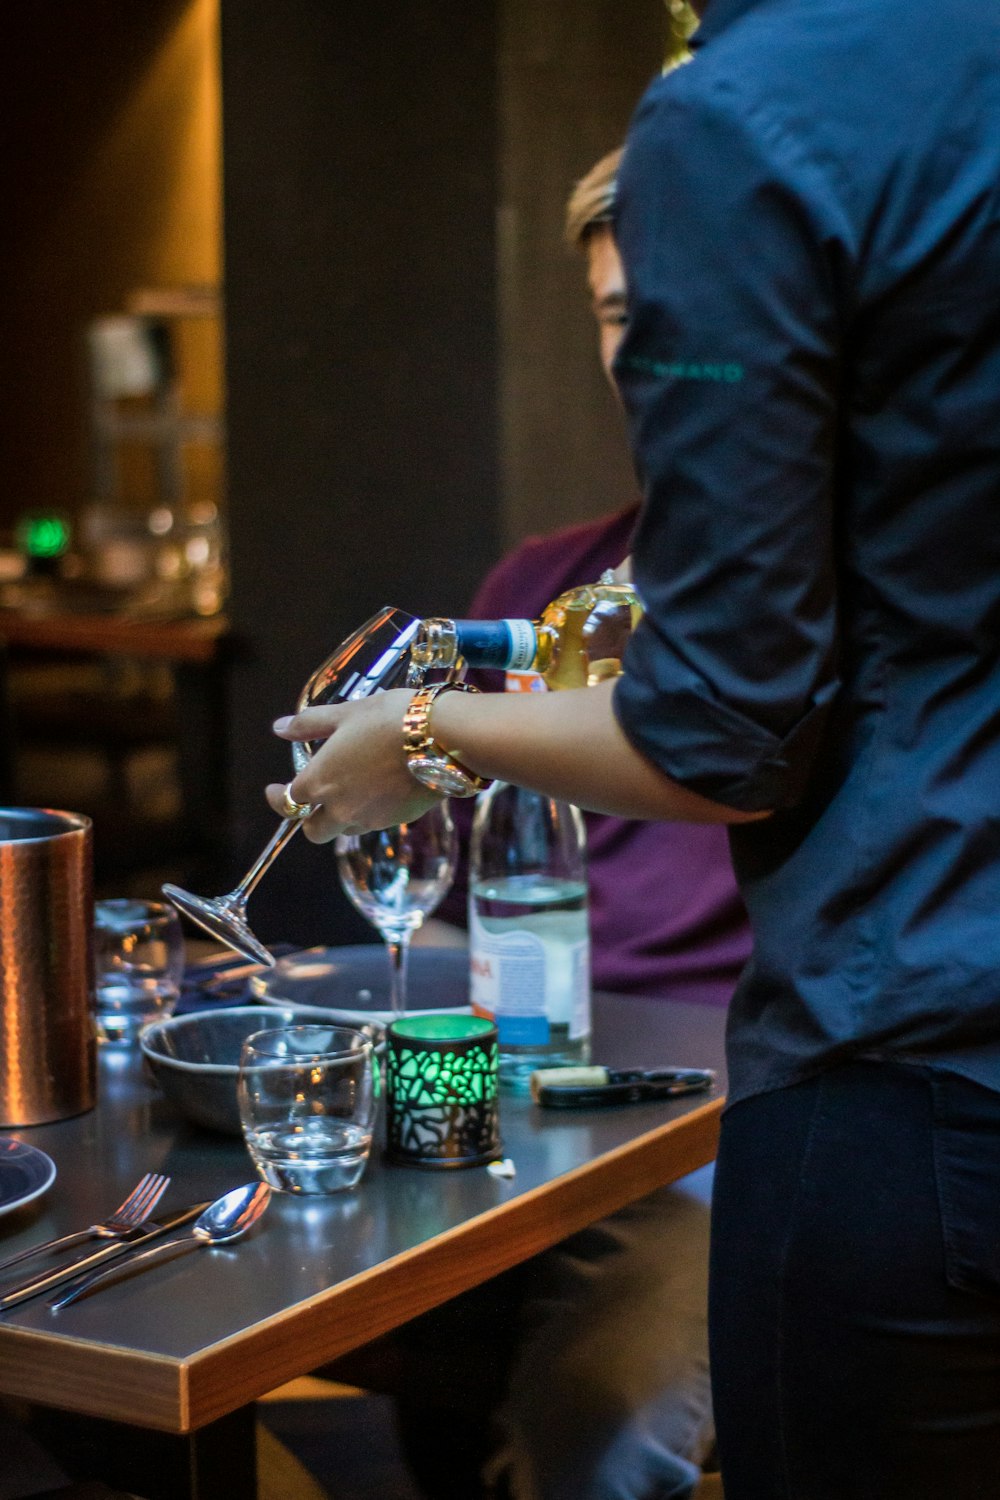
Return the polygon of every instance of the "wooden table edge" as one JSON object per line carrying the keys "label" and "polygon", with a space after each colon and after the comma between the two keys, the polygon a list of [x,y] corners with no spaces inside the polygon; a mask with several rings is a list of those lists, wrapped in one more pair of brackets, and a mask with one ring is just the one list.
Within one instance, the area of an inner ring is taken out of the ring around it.
{"label": "wooden table edge", "polygon": [[[718,1096],[616,1148],[396,1256],[186,1358],[136,1352],[115,1345],[78,1342],[71,1335],[9,1326],[0,1342],[0,1393],[174,1434],[187,1434],[249,1403],[279,1385],[345,1353],[533,1255],[600,1218],[713,1160],[724,1100]],[[295,1340],[287,1341],[288,1324],[297,1325]],[[496,1234],[497,1220],[504,1222],[504,1233]]]}

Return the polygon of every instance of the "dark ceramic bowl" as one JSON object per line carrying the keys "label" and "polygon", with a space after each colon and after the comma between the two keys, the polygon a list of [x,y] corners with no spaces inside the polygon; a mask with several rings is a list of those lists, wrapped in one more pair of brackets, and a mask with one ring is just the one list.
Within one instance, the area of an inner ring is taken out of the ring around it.
{"label": "dark ceramic bowl", "polygon": [[[297,1024],[346,1024],[339,1015],[313,1007],[306,1008],[251,1005],[200,1011],[154,1021],[140,1034],[140,1044],[147,1066],[166,1097],[185,1119],[198,1126],[237,1137],[242,1134],[237,1099],[238,1064],[243,1041],[254,1032]],[[369,1036],[379,1053],[384,1049],[384,1029],[371,1020],[355,1027]]]}

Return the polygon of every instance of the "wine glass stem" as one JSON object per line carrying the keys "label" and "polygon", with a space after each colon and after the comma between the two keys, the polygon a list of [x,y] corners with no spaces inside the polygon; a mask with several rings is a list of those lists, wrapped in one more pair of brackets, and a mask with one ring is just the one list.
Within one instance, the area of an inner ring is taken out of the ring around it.
{"label": "wine glass stem", "polygon": [[243,905],[281,851],[297,831],[302,820],[286,818],[281,823],[266,846],[230,896],[229,900],[235,905]]}
{"label": "wine glass stem", "polygon": [[408,959],[410,943],[410,933],[400,936],[386,936],[385,940],[388,952],[390,969],[390,1000],[393,1017],[400,1018],[406,1011]]}

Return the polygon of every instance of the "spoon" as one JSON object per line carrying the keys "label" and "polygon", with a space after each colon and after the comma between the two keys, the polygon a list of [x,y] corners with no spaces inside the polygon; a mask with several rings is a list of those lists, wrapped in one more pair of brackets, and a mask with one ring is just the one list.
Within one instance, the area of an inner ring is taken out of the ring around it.
{"label": "spoon", "polygon": [[209,1205],[195,1222],[189,1235],[158,1245],[125,1260],[109,1270],[98,1272],[85,1279],[52,1303],[54,1308],[61,1308],[98,1289],[115,1278],[124,1270],[130,1271],[141,1263],[177,1254],[204,1245],[212,1246],[233,1241],[244,1235],[266,1210],[271,1194],[271,1188],[260,1181],[230,1191]]}

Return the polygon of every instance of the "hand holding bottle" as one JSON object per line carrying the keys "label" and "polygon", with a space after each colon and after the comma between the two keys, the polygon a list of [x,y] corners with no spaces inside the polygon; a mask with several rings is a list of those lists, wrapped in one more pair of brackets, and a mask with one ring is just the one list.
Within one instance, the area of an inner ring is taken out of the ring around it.
{"label": "hand holding bottle", "polygon": [[421,669],[451,669],[463,662],[471,667],[487,667],[540,674],[550,689],[590,687],[619,675],[625,646],[642,612],[637,593],[628,582],[616,581],[616,575],[607,575],[598,582],[568,590],[548,605],[538,621],[522,620],[479,621],[438,618],[424,620],[412,647],[412,659]]}
{"label": "hand holding bottle", "polygon": [[[568,592],[549,604],[538,622],[425,620],[411,648],[411,661],[420,669],[451,670],[461,664],[540,670],[550,687],[588,690],[537,694],[470,694],[448,691],[435,701],[427,725],[444,752],[475,775],[536,787],[565,801],[618,816],[737,824],[765,815],[736,812],[675,784],[629,744],[613,713],[612,694],[625,646],[642,611],[632,586],[605,579]],[[303,827],[312,842],[414,820],[437,800],[434,792],[419,784],[410,772],[403,746],[403,717],[414,695],[406,690],[391,690],[354,702],[303,711],[274,725],[284,739],[323,742],[286,790],[294,800],[317,808]],[[272,808],[284,809],[286,788],[272,784],[266,792]]]}

